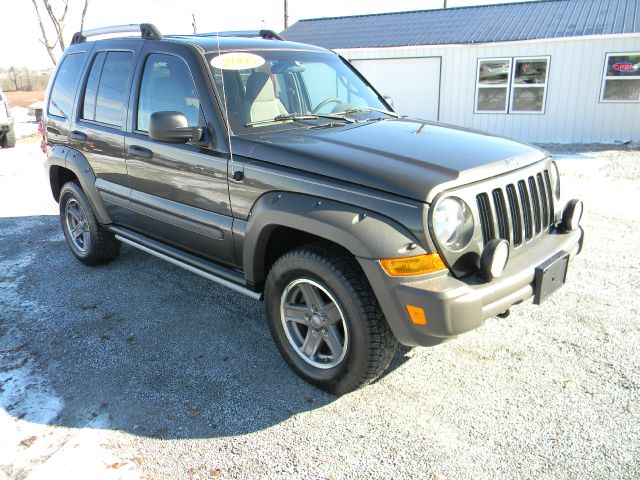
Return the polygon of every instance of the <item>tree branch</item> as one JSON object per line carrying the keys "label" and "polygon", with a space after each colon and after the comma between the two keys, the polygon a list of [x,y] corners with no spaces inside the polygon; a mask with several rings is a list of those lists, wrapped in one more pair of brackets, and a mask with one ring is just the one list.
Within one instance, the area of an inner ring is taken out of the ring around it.
{"label": "tree branch", "polygon": [[[50,4],[49,0],[42,0],[46,10],[56,31],[56,32],[61,49],[64,51],[66,47],[63,36],[63,27],[61,23],[54,13]],[[65,13],[66,15],[66,8]]]}
{"label": "tree branch", "polygon": [[32,0],[36,13],[42,34],[43,40],[41,40],[45,47],[54,65],[57,63],[54,52],[53,53],[53,48],[50,44],[42,18],[38,5],[37,0]]}
{"label": "tree branch", "polygon": [[81,31],[83,31],[85,18],[90,0],[85,0],[83,10],[81,15],[80,30]]}

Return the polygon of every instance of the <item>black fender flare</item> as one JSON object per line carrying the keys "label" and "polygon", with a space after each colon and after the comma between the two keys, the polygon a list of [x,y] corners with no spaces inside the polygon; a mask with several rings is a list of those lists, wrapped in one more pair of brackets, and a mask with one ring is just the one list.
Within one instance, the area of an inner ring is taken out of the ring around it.
{"label": "black fender flare", "polygon": [[343,247],[356,257],[370,259],[411,256],[426,253],[417,240],[408,230],[392,219],[356,206],[324,198],[296,193],[282,192],[270,192],[260,197],[254,204],[249,215],[243,243],[242,262],[247,282],[258,283],[266,277],[265,266],[266,251],[269,237],[276,227],[289,227],[331,241]]}
{"label": "black fender flare", "polygon": [[90,203],[98,222],[102,224],[109,224],[113,223],[95,186],[96,181],[96,177],[86,157],[79,151],[65,147],[59,146],[55,146],[51,151],[45,163],[45,166],[51,183],[52,193],[55,199],[54,183],[58,179],[54,179],[51,167],[55,166],[64,168],[70,170],[77,178]]}

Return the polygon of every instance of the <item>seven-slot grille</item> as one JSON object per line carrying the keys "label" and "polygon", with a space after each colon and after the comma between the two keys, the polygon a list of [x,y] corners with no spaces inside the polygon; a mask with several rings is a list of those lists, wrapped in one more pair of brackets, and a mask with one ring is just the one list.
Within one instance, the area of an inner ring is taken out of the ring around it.
{"label": "seven-slot grille", "polygon": [[476,196],[480,223],[484,244],[495,238],[501,238],[509,241],[512,246],[516,247],[528,242],[548,229],[554,218],[553,197],[549,172],[545,170],[536,174],[491,191],[481,193]]}

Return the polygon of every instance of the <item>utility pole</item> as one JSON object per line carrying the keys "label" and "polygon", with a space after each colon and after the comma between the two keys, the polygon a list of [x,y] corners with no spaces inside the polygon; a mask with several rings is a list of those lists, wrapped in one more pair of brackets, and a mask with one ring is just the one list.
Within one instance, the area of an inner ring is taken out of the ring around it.
{"label": "utility pole", "polygon": [[193,33],[194,35],[197,34],[197,25],[195,15],[195,13],[192,13],[192,21]]}
{"label": "utility pole", "polygon": [[446,9],[447,7],[447,0],[444,0],[443,4],[443,8]]}
{"label": "utility pole", "polygon": [[288,9],[288,0],[284,0],[284,29],[286,30],[288,27],[289,16]]}

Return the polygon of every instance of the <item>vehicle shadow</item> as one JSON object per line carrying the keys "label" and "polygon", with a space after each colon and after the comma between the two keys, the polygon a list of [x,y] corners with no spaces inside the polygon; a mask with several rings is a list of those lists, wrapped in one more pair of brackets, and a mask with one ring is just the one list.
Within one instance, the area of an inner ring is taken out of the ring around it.
{"label": "vehicle shadow", "polygon": [[[75,428],[88,427],[118,429],[138,435],[160,438],[204,438],[244,434],[265,429],[297,414],[326,406],[337,398],[305,383],[288,368],[272,341],[264,317],[264,305],[125,245],[118,260],[108,265],[91,268],[79,263],[68,251],[56,216],[0,218],[0,407],[13,416],[29,421]],[[400,349],[391,366],[393,370],[406,361],[407,348]]]}

